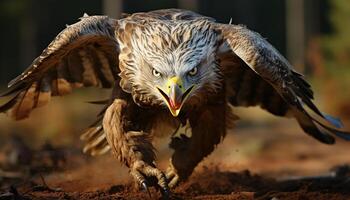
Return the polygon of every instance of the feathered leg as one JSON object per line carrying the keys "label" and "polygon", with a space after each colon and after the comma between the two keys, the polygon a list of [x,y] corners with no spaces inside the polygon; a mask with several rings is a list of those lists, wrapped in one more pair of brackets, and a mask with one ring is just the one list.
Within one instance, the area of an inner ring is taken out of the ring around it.
{"label": "feathered leg", "polygon": [[157,185],[162,188],[163,192],[168,192],[168,185],[165,176],[155,165],[155,156],[154,149],[151,143],[149,134],[138,129],[140,125],[135,125],[132,119],[136,122],[135,116],[138,116],[142,114],[136,114],[137,110],[132,110],[136,108],[133,104],[121,99],[116,99],[109,107],[106,111],[103,121],[103,127],[107,137],[107,140],[111,148],[117,159],[126,164],[126,166],[130,168],[130,173],[137,182],[143,187],[146,187],[154,177],[157,181]]}
{"label": "feathered leg", "polygon": [[184,180],[190,176],[194,169],[201,160],[212,152],[217,144],[222,140],[225,135],[229,119],[231,115],[231,112],[226,112],[227,109],[231,109],[225,104],[219,104],[215,105],[206,106],[204,111],[195,113],[189,119],[192,130],[192,136],[190,137],[183,135],[180,138],[176,137],[172,138],[170,145],[175,151],[170,160],[170,164],[166,174],[170,187],[175,187],[179,182]]}

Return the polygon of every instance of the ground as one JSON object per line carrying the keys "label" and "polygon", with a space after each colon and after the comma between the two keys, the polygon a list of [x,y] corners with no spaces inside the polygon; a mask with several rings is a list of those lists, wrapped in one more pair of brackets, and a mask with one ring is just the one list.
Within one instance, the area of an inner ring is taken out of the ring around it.
{"label": "ground", "polygon": [[[282,119],[254,112],[253,116],[251,111],[241,115],[242,119],[237,123],[237,127],[228,131],[228,135],[215,151],[198,166],[191,177],[172,192],[171,199],[283,199],[303,200],[312,199],[350,199],[350,177],[348,149],[349,143],[337,139],[337,145],[326,145],[319,143],[302,132],[295,121]],[[151,188],[151,198],[146,192],[135,189],[127,169],[120,164],[109,154],[97,157],[91,157],[81,153],[82,142],[78,141],[77,134],[72,137],[74,142],[68,142],[67,138],[60,142],[49,140],[44,145],[38,141],[38,137],[28,136],[14,137],[10,134],[4,134],[2,138],[2,144],[0,154],[0,199],[156,199],[160,199],[160,193]],[[166,169],[168,157],[171,153],[168,149],[168,138],[162,138],[155,141],[157,147],[158,161],[159,168]],[[20,122],[19,126],[2,117],[2,122],[9,123],[10,128],[1,130],[9,130],[12,126],[16,126],[18,130],[29,130],[27,126],[29,122]],[[50,122],[33,119],[32,123],[44,123],[43,127],[49,134],[56,135],[45,129],[45,124]],[[30,139],[37,141],[33,145],[26,146]],[[55,115],[61,115],[57,109],[49,112],[56,112]],[[73,132],[68,128],[63,128],[64,131]],[[65,121],[60,121],[60,126],[64,126]]]}

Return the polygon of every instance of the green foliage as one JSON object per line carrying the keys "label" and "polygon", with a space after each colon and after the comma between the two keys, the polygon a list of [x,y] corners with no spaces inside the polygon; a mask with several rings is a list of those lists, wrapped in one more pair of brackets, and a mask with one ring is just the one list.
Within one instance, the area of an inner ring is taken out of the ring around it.
{"label": "green foliage", "polygon": [[334,32],[331,35],[324,37],[323,41],[327,65],[333,69],[341,68],[345,68],[350,69],[350,1],[346,0],[330,0],[331,9],[330,18]]}
{"label": "green foliage", "polygon": [[331,5],[330,20],[333,29],[332,33],[322,38],[323,54],[325,62],[326,77],[324,81],[328,81],[328,89],[325,90],[328,96],[332,92],[334,102],[336,100],[339,108],[343,106],[342,104],[348,104],[350,97],[350,29],[350,0],[329,0],[329,4]]}

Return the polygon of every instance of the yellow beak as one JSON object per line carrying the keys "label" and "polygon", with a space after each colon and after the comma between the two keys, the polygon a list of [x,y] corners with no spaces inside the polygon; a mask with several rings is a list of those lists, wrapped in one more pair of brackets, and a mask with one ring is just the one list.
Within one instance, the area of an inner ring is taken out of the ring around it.
{"label": "yellow beak", "polygon": [[178,116],[184,103],[187,98],[189,93],[193,90],[193,86],[190,87],[186,90],[183,85],[183,83],[180,77],[176,76],[168,79],[164,87],[163,86],[164,90],[158,87],[157,88],[163,98],[171,113],[174,117]]}

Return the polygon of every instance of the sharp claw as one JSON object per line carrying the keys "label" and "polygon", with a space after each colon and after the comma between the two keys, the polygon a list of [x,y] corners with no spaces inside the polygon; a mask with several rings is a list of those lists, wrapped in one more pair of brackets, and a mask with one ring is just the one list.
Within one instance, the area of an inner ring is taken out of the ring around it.
{"label": "sharp claw", "polygon": [[169,189],[165,188],[161,190],[162,195],[162,199],[170,199],[170,193]]}
{"label": "sharp claw", "polygon": [[142,181],[144,182],[141,182],[141,185],[145,191],[147,191],[148,194],[150,199],[152,199],[152,197],[148,187],[146,181]]}

